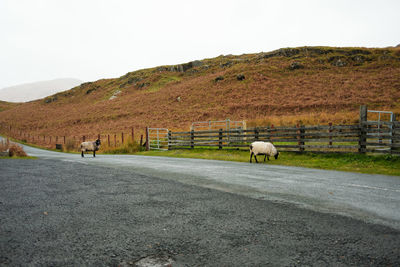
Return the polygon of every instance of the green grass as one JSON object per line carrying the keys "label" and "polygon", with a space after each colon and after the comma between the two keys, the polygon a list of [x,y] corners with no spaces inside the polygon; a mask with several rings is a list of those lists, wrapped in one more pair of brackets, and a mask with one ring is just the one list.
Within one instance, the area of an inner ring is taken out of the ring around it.
{"label": "green grass", "polygon": [[[260,164],[295,166],[311,168],[354,172],[374,174],[380,174],[400,176],[400,157],[388,155],[371,155],[349,154],[323,154],[307,153],[301,154],[290,152],[281,152],[278,161],[271,157],[269,161],[263,162],[263,156],[258,157]],[[136,153],[139,155],[160,156],[170,157],[189,158],[207,159],[233,161],[244,162],[249,162],[249,151],[226,150],[193,149],[195,150],[181,150],[159,151],[148,151]]]}
{"label": "green grass", "polygon": [[[260,164],[282,165],[343,171],[364,173],[373,174],[379,174],[400,176],[400,157],[389,155],[366,155],[349,153],[345,154],[334,153],[328,154],[324,154],[306,153],[300,154],[292,152],[281,152],[278,161],[272,157],[264,164],[262,155],[258,157]],[[245,162],[249,162],[249,152],[237,150],[223,150],[203,148],[198,148],[191,150],[187,150],[151,151],[140,151],[144,149],[136,143],[128,143],[115,148],[109,148],[103,147],[98,154],[132,154],[150,156],[162,156],[167,157],[190,158],[206,159]],[[39,146],[28,144],[28,145],[39,148]],[[79,153],[74,151],[69,153]]]}
{"label": "green grass", "polygon": [[147,90],[147,92],[156,92],[160,90],[162,88],[169,83],[173,82],[177,82],[181,80],[181,78],[176,76],[163,76],[156,82],[151,84]]}
{"label": "green grass", "polygon": [[18,157],[16,156],[12,157],[7,156],[3,157],[0,157],[0,159],[37,159],[37,157],[27,156],[29,157]]}
{"label": "green grass", "polygon": [[106,145],[101,146],[100,149],[99,153],[110,154],[134,154],[140,151],[143,151],[144,149],[143,147],[139,147],[141,146],[136,142],[128,141],[123,144],[118,145],[120,146],[114,147],[109,147]]}

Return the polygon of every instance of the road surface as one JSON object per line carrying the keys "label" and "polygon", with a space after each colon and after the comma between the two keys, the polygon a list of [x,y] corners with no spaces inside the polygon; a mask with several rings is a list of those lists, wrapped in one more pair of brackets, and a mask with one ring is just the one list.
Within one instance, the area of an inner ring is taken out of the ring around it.
{"label": "road surface", "polygon": [[169,266],[277,266],[400,266],[400,235],[398,213],[398,177],[366,175],[267,165],[216,161],[137,156],[99,155],[95,158],[88,155],[82,159],[79,154],[66,154],[25,147],[29,155],[39,157],[34,160],[0,159],[0,266]]}
{"label": "road surface", "polygon": [[312,210],[332,213],[349,216],[371,222],[387,225],[400,230],[400,177],[395,176],[375,175],[284,166],[261,164],[208,160],[126,155],[98,155],[94,158],[88,153],[84,159],[79,155],[54,152],[24,146],[25,151],[30,155],[41,158],[58,159],[63,161],[117,168],[130,169],[136,172],[166,179],[170,179],[184,183],[240,194],[256,198],[293,203]]}

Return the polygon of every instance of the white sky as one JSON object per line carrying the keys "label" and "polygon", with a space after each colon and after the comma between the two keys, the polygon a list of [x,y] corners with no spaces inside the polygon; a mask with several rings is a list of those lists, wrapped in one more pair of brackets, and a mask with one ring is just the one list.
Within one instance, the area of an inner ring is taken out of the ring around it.
{"label": "white sky", "polygon": [[158,0],[0,0],[0,88],[30,82],[67,77],[77,78],[87,82],[103,78],[119,77],[130,71],[162,65],[172,65],[221,55],[265,52],[284,47],[311,46],[347,46],[378,47],[395,46],[400,43],[400,0],[394,0],[263,0]]}

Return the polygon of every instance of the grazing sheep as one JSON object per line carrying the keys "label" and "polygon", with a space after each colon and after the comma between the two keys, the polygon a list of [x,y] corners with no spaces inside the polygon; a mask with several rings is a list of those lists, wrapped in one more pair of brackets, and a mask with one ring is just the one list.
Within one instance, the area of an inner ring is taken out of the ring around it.
{"label": "grazing sheep", "polygon": [[270,156],[274,156],[276,160],[277,158],[278,160],[279,153],[273,144],[269,142],[255,141],[257,142],[253,142],[250,146],[250,163],[252,163],[252,158],[253,154],[256,161],[257,164],[258,162],[256,156],[259,155],[265,155],[264,159],[264,163],[267,157],[268,159],[268,161]]}
{"label": "grazing sheep", "polygon": [[97,141],[93,141],[83,142],[81,144],[81,156],[84,157],[84,152],[91,151],[93,151],[93,157],[95,157],[95,151],[99,150],[100,143],[101,145],[100,139],[95,140]]}

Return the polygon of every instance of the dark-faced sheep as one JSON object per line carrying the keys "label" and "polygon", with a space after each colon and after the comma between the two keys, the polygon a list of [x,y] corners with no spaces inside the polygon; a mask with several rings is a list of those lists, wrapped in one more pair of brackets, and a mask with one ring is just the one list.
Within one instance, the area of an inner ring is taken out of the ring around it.
{"label": "dark-faced sheep", "polygon": [[268,161],[270,156],[274,156],[276,160],[277,158],[278,160],[279,153],[273,144],[269,142],[255,141],[257,142],[253,142],[250,146],[250,163],[252,163],[252,158],[253,154],[254,156],[256,163],[258,163],[256,156],[259,155],[265,155],[264,159],[264,163],[267,157],[268,159]]}
{"label": "dark-faced sheep", "polygon": [[82,142],[80,148],[81,146],[81,156],[84,157],[84,152],[93,151],[93,157],[95,157],[95,152],[99,150],[100,144],[101,144],[100,139],[95,140],[97,141],[92,141]]}

